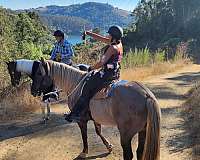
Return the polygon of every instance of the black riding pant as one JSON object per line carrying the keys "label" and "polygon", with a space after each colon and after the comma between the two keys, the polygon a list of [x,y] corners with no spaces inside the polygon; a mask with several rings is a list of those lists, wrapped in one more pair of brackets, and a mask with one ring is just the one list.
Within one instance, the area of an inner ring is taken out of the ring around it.
{"label": "black riding pant", "polygon": [[102,72],[104,71],[98,71],[100,72],[93,73],[86,81],[86,83],[83,88],[82,93],[79,99],[75,105],[73,111],[74,113],[78,113],[79,114],[83,112],[84,111],[88,111],[89,103],[90,99],[99,91],[104,87],[112,82],[114,74],[112,71]]}

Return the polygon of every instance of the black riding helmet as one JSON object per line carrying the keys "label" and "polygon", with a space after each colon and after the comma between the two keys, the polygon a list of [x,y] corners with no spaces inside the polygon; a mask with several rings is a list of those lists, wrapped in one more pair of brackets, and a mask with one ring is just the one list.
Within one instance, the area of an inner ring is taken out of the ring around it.
{"label": "black riding helmet", "polygon": [[54,36],[63,37],[64,39],[64,33],[60,30],[56,30],[53,35]]}
{"label": "black riding helmet", "polygon": [[112,37],[117,39],[121,39],[122,36],[123,38],[123,30],[120,26],[116,25],[115,26],[111,26],[108,31],[107,33],[109,33]]}

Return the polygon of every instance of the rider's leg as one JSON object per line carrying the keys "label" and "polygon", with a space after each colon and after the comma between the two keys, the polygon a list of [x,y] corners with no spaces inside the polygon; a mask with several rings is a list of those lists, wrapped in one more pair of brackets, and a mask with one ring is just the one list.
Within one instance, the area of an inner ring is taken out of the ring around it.
{"label": "rider's leg", "polygon": [[[98,71],[97,73],[90,77],[83,88],[82,94],[78,101],[77,102],[74,106],[71,113],[67,116],[66,115],[66,120],[70,121],[74,120],[76,121],[80,121],[80,117],[83,112],[83,114],[87,111],[88,111],[89,106],[89,102],[92,97],[103,87],[106,80],[106,78],[102,76]],[[98,83],[98,87],[97,85]]]}

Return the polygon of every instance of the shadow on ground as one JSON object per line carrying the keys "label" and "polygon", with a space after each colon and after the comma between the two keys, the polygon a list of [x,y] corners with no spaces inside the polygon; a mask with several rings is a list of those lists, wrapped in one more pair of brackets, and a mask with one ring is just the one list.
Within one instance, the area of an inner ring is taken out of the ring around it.
{"label": "shadow on ground", "polygon": [[99,154],[94,156],[90,156],[83,159],[84,158],[78,158],[78,157],[72,160],[93,160],[99,158],[103,158],[107,157],[110,153],[102,153],[104,154]]}
{"label": "shadow on ground", "polygon": [[[184,121],[180,121],[179,124],[171,125],[166,129],[171,130],[181,130],[181,133],[176,133],[166,141],[167,145],[170,149],[168,150],[172,153],[181,152],[186,149],[188,149],[192,147],[190,134],[189,133],[186,129],[186,125],[185,125]],[[177,116],[184,120],[180,112],[183,112],[183,108],[182,107],[178,107],[173,110],[167,109],[168,114],[172,115],[173,113],[175,117],[176,116]]]}
{"label": "shadow on ground", "polygon": [[156,98],[160,99],[164,99],[168,100],[166,99],[171,100],[169,99],[174,100],[183,100],[185,99],[185,95],[180,95],[175,93],[170,87],[166,87],[159,85],[155,87],[154,85],[153,87],[150,85],[147,86],[152,90],[152,92],[155,94]]}
{"label": "shadow on ground", "polygon": [[177,85],[182,85],[180,86],[185,85],[187,84],[185,83],[190,83],[200,80],[200,72],[187,72],[185,73],[180,74],[180,76],[179,76],[168,78],[166,79],[170,80],[179,81],[183,81],[179,84]]}
{"label": "shadow on ground", "polygon": [[[7,139],[16,137],[23,136],[31,134],[44,130],[58,126],[60,126],[68,123],[64,120],[64,119],[63,115],[57,114],[51,114],[51,118],[48,122],[47,120],[47,124],[43,123],[45,122],[41,120],[43,119],[38,118],[29,122],[30,121],[25,122],[5,123],[0,123],[0,142]],[[36,117],[38,117],[37,113],[36,115],[35,113],[34,116],[32,115],[30,116]],[[70,127],[68,126],[66,125],[66,127]]]}

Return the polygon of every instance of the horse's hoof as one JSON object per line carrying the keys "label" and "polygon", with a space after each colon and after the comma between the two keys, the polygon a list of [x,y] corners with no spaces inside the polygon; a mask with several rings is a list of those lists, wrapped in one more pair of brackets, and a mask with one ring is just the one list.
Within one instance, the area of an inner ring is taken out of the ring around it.
{"label": "horse's hoof", "polygon": [[46,117],[45,119],[46,121],[50,120],[50,117]]}
{"label": "horse's hoof", "polygon": [[77,158],[84,159],[85,159],[87,154],[82,152],[81,152]]}
{"label": "horse's hoof", "polygon": [[113,148],[113,145],[111,144],[110,143],[107,147],[109,153],[111,153]]}
{"label": "horse's hoof", "polygon": [[44,125],[47,125],[47,122],[45,118],[42,122]]}

